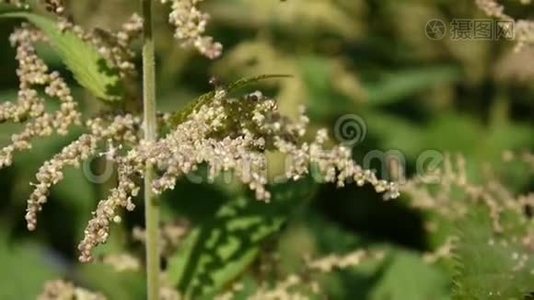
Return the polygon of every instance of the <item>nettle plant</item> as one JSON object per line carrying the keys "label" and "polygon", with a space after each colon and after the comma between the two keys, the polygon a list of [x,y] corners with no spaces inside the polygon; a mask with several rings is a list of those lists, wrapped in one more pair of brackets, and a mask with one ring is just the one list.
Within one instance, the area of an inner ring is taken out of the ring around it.
{"label": "nettle plant", "polygon": [[[80,262],[91,262],[93,249],[109,240],[111,225],[120,222],[121,209],[132,211],[136,206],[136,198],[143,189],[146,229],[142,235],[146,246],[147,293],[149,299],[160,299],[160,283],[160,223],[158,195],[175,187],[176,182],[203,165],[207,165],[208,179],[212,181],[221,173],[230,172],[252,191],[258,200],[283,202],[299,193],[297,185],[287,193],[270,194],[267,172],[268,154],[273,152],[285,155],[287,164],[285,177],[290,181],[306,180],[311,170],[325,182],[336,182],[340,187],[350,182],[359,185],[370,184],[387,199],[399,196],[396,184],[376,178],[374,173],[361,167],[352,160],[350,149],[340,146],[329,147],[327,130],[319,130],[313,141],[306,141],[308,118],[303,113],[295,120],[279,114],[276,101],[265,96],[260,92],[236,96],[240,88],[260,80],[286,76],[280,75],[263,75],[238,81],[226,86],[217,85],[214,90],[200,97],[182,110],[172,113],[156,112],[156,85],[152,11],[156,1],[141,0],[142,13],[133,15],[119,31],[87,30],[73,23],[62,0],[48,0],[30,4],[23,1],[4,1],[0,17],[24,19],[24,23],[11,34],[10,43],[16,48],[20,83],[17,102],[3,102],[0,108],[0,122],[22,123],[24,129],[12,136],[12,143],[0,150],[0,167],[6,167],[12,164],[15,153],[32,148],[32,139],[56,134],[65,135],[76,125],[85,124],[85,132],[42,165],[32,185],[34,189],[27,202],[26,222],[29,230],[36,230],[39,213],[47,201],[50,190],[63,179],[63,170],[69,166],[78,167],[96,154],[116,163],[118,185],[109,191],[109,197],[100,201],[84,232],[84,237],[78,246]],[[221,55],[223,46],[205,34],[208,16],[197,8],[200,0],[161,0],[171,4],[170,22],[175,28],[175,38],[185,47],[195,47],[205,58],[214,59]],[[51,71],[37,53],[36,43],[48,43],[54,49],[80,85],[87,89],[95,98],[107,104],[107,111],[97,116],[86,116],[81,113],[68,85],[58,72]],[[53,298],[81,292],[69,283],[60,281],[49,284],[43,297]],[[329,270],[337,264],[348,266],[371,254],[357,252],[346,258],[312,264],[310,268]],[[136,54],[130,47],[137,38],[142,38],[142,91],[136,88],[137,69],[132,62]],[[246,212],[247,203],[237,201],[216,217],[229,218]],[[281,226],[279,220],[249,237],[249,243],[257,243]],[[184,283],[182,279],[181,292],[190,297],[204,292],[198,282]],[[56,112],[46,109],[45,101],[56,101],[60,104]],[[256,248],[251,248],[243,265],[257,254]],[[225,277],[234,278],[242,270],[238,266]],[[142,111],[135,110],[138,97],[142,93]],[[43,6],[47,13],[35,13]],[[305,186],[301,196],[311,187]],[[235,223],[239,227],[251,225]]]}
{"label": "nettle plant", "polygon": [[[22,19],[23,23],[11,35],[10,42],[16,50],[20,83],[17,100],[0,104],[0,122],[20,123],[23,129],[12,136],[12,143],[0,149],[0,168],[10,166],[17,152],[31,149],[34,138],[67,134],[81,125],[86,131],[43,164],[37,173],[27,203],[26,222],[29,230],[36,230],[38,217],[52,188],[62,180],[66,167],[78,167],[98,155],[115,164],[117,184],[97,206],[78,246],[80,262],[102,261],[121,270],[145,266],[148,299],[301,299],[321,297],[322,292],[315,275],[355,266],[365,261],[383,261],[394,248],[381,246],[340,255],[333,254],[317,259],[307,258],[299,273],[251,284],[241,276],[260,256],[261,244],[280,230],[292,208],[307,199],[319,182],[333,183],[340,187],[350,184],[361,186],[369,184],[386,199],[397,198],[401,189],[408,205],[422,214],[434,251],[423,254],[421,259],[429,264],[443,264],[449,275],[444,291],[441,283],[424,286],[436,278],[424,269],[418,279],[425,283],[412,292],[410,299],[445,299],[452,295],[457,299],[526,299],[534,290],[534,230],[531,216],[534,199],[533,194],[517,195],[494,173],[479,182],[469,181],[465,159],[448,157],[429,182],[427,177],[410,179],[401,186],[378,178],[373,171],[364,169],[352,160],[351,148],[332,144],[325,129],[309,134],[309,120],[302,109],[298,118],[281,115],[276,101],[259,92],[243,93],[241,89],[262,80],[284,80],[288,75],[260,75],[224,85],[213,81],[214,89],[194,100],[181,110],[169,113],[156,111],[155,49],[153,35],[153,5],[171,4],[169,20],[175,29],[174,37],[185,47],[194,48],[209,60],[222,55],[222,45],[205,34],[209,16],[197,8],[202,0],[141,0],[142,13],[131,16],[118,31],[88,30],[75,24],[62,0],[23,1],[2,0],[0,18]],[[223,204],[206,224],[194,227],[180,220],[164,224],[160,219],[161,194],[174,188],[179,181],[202,171],[210,183],[229,175],[250,190]],[[133,211],[143,191],[146,228],[133,230],[133,238],[144,243],[146,258],[143,265],[132,255],[109,255],[103,258],[94,253],[95,247],[108,242],[113,225],[121,222],[123,210]],[[83,115],[67,83],[58,72],[52,71],[38,55],[37,44],[49,44],[72,73],[77,83],[105,105],[105,110],[97,115]],[[56,280],[46,284],[40,299],[106,299],[103,294],[77,287],[71,282]],[[394,261],[373,299],[390,299],[398,287],[392,287],[392,279],[406,276],[409,267]],[[268,175],[269,161],[276,154],[286,162],[282,183]],[[476,1],[488,15],[505,20],[511,19],[495,1]],[[522,46],[531,43],[531,22],[523,21],[519,37]],[[519,156],[507,153],[507,161],[521,161],[532,169],[532,154]],[[142,42],[142,71],[133,62],[137,54],[132,44],[138,40]],[[50,109],[49,102],[60,103],[56,110]],[[142,85],[137,84],[142,73]]]}

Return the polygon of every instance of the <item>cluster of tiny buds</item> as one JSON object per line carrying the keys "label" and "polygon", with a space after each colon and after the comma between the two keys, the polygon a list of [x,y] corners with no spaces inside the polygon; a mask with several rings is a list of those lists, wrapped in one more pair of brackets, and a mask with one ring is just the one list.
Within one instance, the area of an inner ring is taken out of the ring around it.
{"label": "cluster of tiny buds", "polygon": [[93,217],[89,222],[84,232],[84,237],[77,248],[80,252],[79,260],[82,262],[89,262],[93,260],[92,253],[93,248],[106,242],[109,236],[110,225],[115,222],[120,222],[120,218],[117,218],[117,210],[120,206],[126,208],[126,210],[131,211],[135,208],[132,198],[137,196],[140,188],[132,178],[134,176],[133,171],[129,166],[123,164],[118,166],[119,179],[119,184],[116,188],[112,189],[109,197],[105,200],[100,201],[95,212],[93,212]]}
{"label": "cluster of tiny buds", "polygon": [[[26,216],[28,230],[34,230],[36,226],[38,213],[46,202],[51,187],[63,179],[63,169],[67,166],[79,167],[81,162],[96,154],[99,142],[108,140],[123,144],[133,145],[138,143],[138,132],[141,118],[128,115],[116,115],[110,120],[103,118],[95,118],[86,122],[90,132],[82,135],[78,139],[67,146],[50,160],[45,162],[36,175],[37,183],[31,184],[35,187],[28,200],[28,204]],[[124,174],[124,172],[132,172],[126,165],[119,165],[119,177],[121,184],[111,194],[116,196],[110,198],[110,202],[100,203],[99,208],[95,214],[99,219],[90,224],[86,233],[87,242],[83,245],[91,245],[107,238],[102,232],[101,227],[108,225],[105,220],[117,220],[113,209],[108,208],[120,205],[130,210],[134,207],[130,200],[125,195],[137,195],[138,189],[130,178],[132,177],[130,173]],[[82,253],[88,253],[82,250],[90,246],[81,246]],[[83,260],[88,260],[89,255],[85,255]],[[114,150],[113,155],[119,155]]]}
{"label": "cluster of tiny buds", "polygon": [[[109,64],[117,68],[123,77],[135,75],[135,65],[131,62],[136,54],[130,49],[131,42],[141,34],[143,25],[142,19],[139,15],[134,13],[122,26],[120,30],[116,32],[109,32],[100,29],[88,32],[81,27],[73,23],[67,12],[66,6],[64,0],[42,0],[47,11],[53,14],[57,17],[57,23],[59,28],[63,31],[69,31],[75,34],[82,39],[94,45]],[[3,0],[3,2],[21,7],[27,7],[26,1],[10,0]]]}
{"label": "cluster of tiny buds", "polygon": [[139,271],[141,268],[141,263],[138,258],[130,254],[123,253],[121,254],[110,254],[103,257],[102,262],[107,265],[111,266],[116,272],[133,271]]}
{"label": "cluster of tiny buds", "polygon": [[37,183],[32,183],[34,190],[28,200],[28,204],[26,216],[27,226],[29,230],[35,230],[37,221],[37,213],[42,210],[43,205],[47,202],[47,198],[50,188],[60,182],[63,178],[63,169],[67,166],[79,167],[81,163],[96,154],[99,142],[107,140],[115,141],[134,145],[137,141],[137,132],[140,121],[138,117],[127,114],[114,116],[111,121],[100,118],[88,120],[86,124],[90,132],[82,135],[76,140],[62,149],[62,151],[49,160],[42,165],[36,175]]}
{"label": "cluster of tiny buds", "polygon": [[[92,259],[91,252],[94,247],[107,241],[111,223],[121,221],[117,210],[122,207],[132,211],[135,207],[132,201],[139,191],[136,178],[143,175],[145,165],[149,163],[156,166],[161,176],[155,180],[152,187],[157,194],[174,187],[177,179],[196,170],[199,165],[206,163],[209,167],[209,180],[213,181],[220,173],[232,171],[237,178],[255,192],[256,198],[269,201],[266,150],[282,152],[290,162],[285,175],[287,179],[296,180],[308,175],[312,166],[316,166],[322,180],[342,186],[351,181],[361,185],[367,182],[372,184],[378,192],[384,192],[385,198],[394,198],[399,194],[394,184],[379,180],[371,171],[364,170],[352,161],[350,151],[343,147],[326,148],[327,135],[325,130],[318,131],[315,141],[310,143],[302,141],[309,121],[303,110],[297,121],[281,116],[275,100],[267,98],[259,91],[246,96],[244,101],[227,97],[227,93],[222,87],[216,90],[213,101],[198,108],[188,116],[186,121],[178,125],[165,137],[155,142],[138,141],[139,119],[131,116],[118,116],[111,120],[96,118],[87,122],[88,132],[66,147],[40,168],[37,174],[33,192],[29,197],[26,218],[29,230],[35,230],[37,215],[47,200],[50,188],[63,179],[63,169],[67,166],[79,166],[81,162],[96,154],[100,142],[109,140],[111,145],[128,143],[133,147],[124,154],[112,145],[105,156],[118,165],[118,185],[107,199],[100,201],[96,210],[86,229],[84,238],[79,245],[80,260],[86,262]],[[1,121],[28,121],[22,133],[13,136],[13,144],[0,150],[0,166],[11,164],[13,151],[31,148],[30,138],[51,135],[54,131],[65,135],[70,125],[80,123],[81,117],[68,87],[58,73],[49,73],[46,64],[35,54],[34,43],[45,39],[39,32],[25,25],[11,36],[11,41],[17,48],[21,93],[17,104],[7,104],[0,107]],[[203,36],[208,16],[197,9],[200,0],[174,0],[170,19],[177,28],[177,37],[197,47],[206,56],[213,58],[220,54],[220,47]],[[141,19],[135,15],[116,36],[118,48],[110,48],[109,56],[117,63],[115,58],[131,41],[133,36],[141,31]],[[98,40],[95,36],[86,34],[82,29],[70,23],[60,13],[64,12],[64,6],[61,1],[47,1],[48,7],[64,20],[63,30],[71,30],[86,39]],[[33,87],[37,85],[45,87],[45,94],[60,101],[60,109],[53,114],[44,111],[44,102]]]}
{"label": "cluster of tiny buds", "polygon": [[[305,269],[306,273],[300,274],[292,274],[287,276],[272,287],[264,283],[247,299],[256,300],[296,299],[309,299],[321,294],[319,283],[311,278],[311,274],[324,274],[329,273],[335,270],[345,270],[359,265],[368,261],[382,261],[386,254],[382,251],[363,250],[359,249],[344,255],[340,255],[334,254],[313,260],[306,258]],[[233,292],[242,289],[237,285],[228,293],[224,294],[217,298],[218,300],[229,299],[233,299]]]}
{"label": "cluster of tiny buds", "polygon": [[[132,42],[141,34],[143,26],[142,18],[138,14],[134,13],[121,27],[117,32],[113,32],[101,29],[95,29],[91,31],[87,31],[80,26],[72,22],[64,13],[60,14],[56,13],[58,18],[57,23],[61,31],[68,31],[73,33],[83,40],[94,46],[110,66],[117,69],[122,78],[130,78],[136,75],[135,65],[131,62],[135,56],[134,52],[130,47]],[[64,12],[64,6],[59,6],[54,9]],[[50,2],[56,3],[58,1],[52,0]]]}
{"label": "cluster of tiny buds", "polygon": [[64,16],[65,12],[66,12],[66,8],[63,0],[45,0],[44,2],[46,9],[50,12],[59,16]]}
{"label": "cluster of tiny buds", "polygon": [[217,58],[221,55],[223,46],[219,43],[214,41],[212,37],[206,36],[204,35],[209,18],[208,14],[200,11],[197,7],[197,5],[204,0],[161,0],[162,3],[172,2],[171,7],[171,12],[169,16],[169,22],[176,27],[175,37],[181,41],[184,47],[193,46],[203,55],[211,59]]}
{"label": "cluster of tiny buds", "polygon": [[111,190],[108,198],[99,202],[96,209],[93,213],[93,217],[89,222],[84,232],[84,237],[77,247],[80,252],[79,260],[82,262],[89,262],[93,260],[92,251],[96,246],[106,243],[109,236],[110,224],[122,221],[117,211],[121,207],[131,211],[136,207],[132,200],[138,195],[140,188],[137,182],[136,177],[140,176],[144,170],[144,166],[135,150],[131,150],[124,156],[120,156],[118,152],[113,159],[117,163],[118,182],[118,186]]}
{"label": "cluster of tiny buds", "polygon": [[97,48],[99,53],[109,61],[113,66],[117,67],[123,77],[136,75],[135,65],[132,61],[136,55],[130,47],[132,42],[142,33],[143,27],[143,20],[138,14],[134,13],[130,17],[121,27],[121,29],[116,32],[110,32],[99,30],[90,35],[90,40]]}
{"label": "cluster of tiny buds", "polygon": [[[526,265],[527,260],[531,260],[532,256],[528,254],[534,249],[532,225],[533,219],[525,213],[526,209],[534,207],[534,194],[516,195],[505,187],[498,179],[497,175],[488,170],[489,178],[484,178],[483,183],[473,183],[468,179],[465,159],[461,156],[452,157],[447,154],[439,173],[440,179],[440,186],[430,185],[415,179],[407,182],[402,188],[402,192],[409,197],[411,205],[416,208],[431,212],[453,222],[458,219],[470,216],[469,212],[475,206],[485,208],[488,212],[492,233],[487,245],[507,248],[514,244],[514,249],[523,249],[524,254],[515,254],[512,258],[518,262],[512,271],[517,272],[523,269]],[[451,257],[459,239],[452,233],[434,252],[425,254],[423,258],[428,263],[434,263],[438,260]],[[528,154],[518,156],[508,150],[503,155],[504,161],[526,158]],[[427,224],[428,231],[435,231],[440,230],[438,221]],[[510,223],[512,215],[515,221]]]}
{"label": "cluster of tiny buds", "polygon": [[[17,58],[19,65],[17,72],[20,82],[20,89],[18,95],[18,99],[16,103],[7,102],[0,105],[0,122],[10,121],[15,122],[24,122],[25,126],[21,133],[12,135],[12,144],[0,149],[0,168],[12,164],[13,152],[32,148],[31,139],[35,137],[48,136],[55,132],[64,136],[71,125],[80,124],[81,114],[76,110],[77,105],[72,96],[69,88],[58,72],[49,72],[47,66],[36,54],[33,44],[38,41],[45,40],[42,34],[29,26],[25,24],[11,35],[10,40],[13,46],[17,47]],[[45,86],[44,90],[47,95],[58,100],[60,104],[60,109],[54,113],[45,112],[45,100],[39,96],[36,87]]]}
{"label": "cluster of tiny buds", "polygon": [[[48,67],[36,54],[33,44],[39,41],[47,41],[40,32],[25,24],[11,35],[10,40],[13,46],[17,47],[17,59],[19,63],[17,74],[20,80],[20,89],[16,103],[7,102],[0,105],[0,121],[24,122],[24,130],[12,136],[12,144],[0,149],[0,168],[12,164],[13,152],[32,148],[31,140],[35,137],[48,136],[55,132],[62,135],[66,135],[70,126],[81,122],[81,114],[76,110],[77,106],[66,83],[57,72],[49,72]],[[113,121],[107,122],[99,118],[88,121],[87,125],[90,129],[90,133],[83,135],[77,140],[65,148],[42,166],[37,174],[37,183],[33,184],[34,190],[29,198],[26,218],[29,230],[35,229],[37,213],[42,209],[42,205],[46,202],[50,187],[63,179],[62,169],[66,166],[77,166],[95,152],[99,141],[109,139],[132,144],[137,143],[137,132],[140,122],[139,118],[129,115],[124,116],[116,116]],[[60,109],[53,113],[45,112],[45,100],[40,97],[36,88],[44,85],[44,91],[49,97],[57,99],[60,103]],[[59,1],[53,3],[60,5]]]}
{"label": "cluster of tiny buds", "polygon": [[318,271],[322,273],[328,273],[334,270],[338,269],[346,269],[352,267],[357,266],[366,260],[372,259],[377,260],[381,260],[385,257],[385,253],[381,251],[376,252],[372,252],[360,249],[344,255],[332,254],[325,257],[314,260],[307,260],[307,268],[311,270]]}
{"label": "cluster of tiny buds", "polygon": [[[525,45],[534,45],[534,21],[528,20],[514,20],[514,18],[510,16],[505,13],[505,7],[496,1],[494,0],[476,0],[475,2],[480,9],[485,12],[488,16],[493,17],[509,22],[515,22],[514,28],[517,44],[515,50],[517,51],[521,50]],[[526,4],[530,4],[530,1],[522,1]]]}
{"label": "cluster of tiny buds", "polygon": [[56,300],[60,299],[65,300],[69,299],[88,300],[105,300],[106,298],[104,295],[87,290],[83,288],[77,287],[72,283],[67,281],[61,280],[53,280],[45,283],[44,288],[40,295],[36,296],[38,300]]}
{"label": "cluster of tiny buds", "polygon": [[257,199],[268,200],[271,196],[266,187],[268,183],[267,160],[267,150],[281,152],[289,157],[289,164],[286,176],[288,180],[297,180],[309,174],[312,166],[316,166],[322,181],[336,182],[340,187],[349,182],[354,182],[359,185],[370,183],[387,198],[394,198],[398,196],[398,190],[395,184],[377,179],[373,172],[363,169],[351,159],[350,150],[344,147],[325,148],[327,137],[325,130],[320,130],[315,141],[309,143],[300,141],[305,135],[308,118],[303,115],[295,122],[280,116],[276,102],[258,93],[254,93],[259,101],[245,102],[231,98],[223,91],[218,91],[210,102],[201,106],[191,113],[184,122],[180,123],[164,137],[154,142],[140,141],[137,146],[127,151],[126,155],[112,158],[118,166],[119,180],[118,187],[112,190],[108,198],[100,202],[96,211],[85,232],[85,237],[79,247],[82,261],[91,261],[91,249],[107,240],[111,223],[117,218],[119,207],[125,207],[129,210],[133,209],[132,198],[136,196],[139,190],[135,179],[143,175],[145,165],[149,163],[155,166],[159,175],[154,181],[152,188],[158,194],[174,187],[178,179],[194,171],[203,163],[209,166],[208,179],[212,181],[223,172],[231,171],[237,179],[254,191]]}
{"label": "cluster of tiny buds", "polygon": [[[453,157],[446,155],[442,166],[439,171],[440,185],[439,187],[441,192],[435,193],[429,192],[433,189],[430,185],[419,179],[410,180],[402,186],[402,192],[412,197],[410,204],[416,208],[431,211],[450,219],[454,219],[465,216],[469,211],[470,205],[482,205],[489,209],[489,213],[491,218],[493,231],[497,233],[502,233],[505,229],[502,224],[505,215],[509,213],[515,213],[521,221],[528,219],[524,213],[524,209],[532,205],[533,200],[531,196],[527,195],[520,195],[516,196],[510,191],[497,179],[491,179],[481,184],[477,184],[469,181],[467,177],[466,164],[465,158],[460,155]],[[454,201],[455,197],[451,195],[451,191],[463,191],[466,197],[461,199],[470,201]]]}

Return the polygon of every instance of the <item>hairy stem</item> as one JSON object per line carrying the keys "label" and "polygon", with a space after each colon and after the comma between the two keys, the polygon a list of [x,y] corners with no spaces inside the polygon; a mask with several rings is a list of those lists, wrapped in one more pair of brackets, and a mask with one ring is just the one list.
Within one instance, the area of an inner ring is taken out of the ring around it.
{"label": "hairy stem", "polygon": [[[147,163],[144,182],[145,216],[146,238],[146,266],[148,300],[159,300],[159,284],[160,262],[158,243],[160,234],[159,231],[159,202],[152,190],[152,183],[154,179],[154,170],[152,165]],[[145,139],[149,142],[155,141],[157,137],[156,106],[155,60],[155,56],[154,43],[152,29],[152,0],[141,0],[142,10],[144,21],[143,46],[143,100],[144,122],[144,129]]]}

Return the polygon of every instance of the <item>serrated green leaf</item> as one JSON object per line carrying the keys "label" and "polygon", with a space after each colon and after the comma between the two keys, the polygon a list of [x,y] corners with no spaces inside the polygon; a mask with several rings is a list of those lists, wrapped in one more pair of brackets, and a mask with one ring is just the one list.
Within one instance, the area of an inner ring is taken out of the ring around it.
{"label": "serrated green leaf", "polygon": [[[474,207],[466,218],[457,225],[460,230],[460,240],[455,250],[454,255],[457,273],[454,277],[454,299],[458,300],[471,299],[515,299],[522,300],[530,293],[534,292],[534,261],[531,250],[524,245],[521,238],[528,227],[519,222],[519,218],[515,214],[501,220],[506,229],[506,234],[500,236],[492,231],[492,222],[488,208]],[[526,261],[521,262],[525,257]]]}
{"label": "serrated green leaf", "polygon": [[58,27],[57,23],[50,19],[33,13],[28,11],[22,11],[16,8],[7,9],[5,6],[0,9],[0,18],[22,18],[27,20],[36,26],[45,33],[50,40],[52,46],[65,64],[73,74],[79,84],[87,89],[97,98],[108,102],[112,102],[121,100],[123,91],[122,85],[117,71],[109,67],[103,58],[94,47],[81,39],[73,33],[68,31],[62,32]]}
{"label": "serrated green leaf", "polygon": [[288,78],[292,77],[291,75],[281,74],[262,74],[264,75],[260,75],[248,78],[243,78],[232,83],[228,85],[227,90],[228,92],[232,92],[244,87],[248,86],[248,85],[256,83],[260,81],[268,79],[281,78]]}
{"label": "serrated green leaf", "polygon": [[[190,103],[184,108],[174,114],[172,118],[172,125],[178,125],[184,122],[189,115],[198,109],[202,106],[210,102],[216,96],[216,91],[211,91],[202,95]],[[275,74],[265,74],[247,78],[243,78],[232,83],[225,87],[226,92],[229,93],[236,91],[244,87],[255,83],[263,80],[277,78],[286,78],[291,77],[291,75]]]}
{"label": "serrated green leaf", "polygon": [[293,208],[310,196],[313,191],[314,184],[310,178],[296,183],[280,185],[272,189],[273,200],[269,203],[259,202],[252,197],[242,196],[230,201],[219,208],[212,221],[208,222],[193,230],[179,251],[169,260],[168,279],[174,284],[189,298],[207,297],[214,293],[244,272],[257,256],[262,242],[280,230]]}

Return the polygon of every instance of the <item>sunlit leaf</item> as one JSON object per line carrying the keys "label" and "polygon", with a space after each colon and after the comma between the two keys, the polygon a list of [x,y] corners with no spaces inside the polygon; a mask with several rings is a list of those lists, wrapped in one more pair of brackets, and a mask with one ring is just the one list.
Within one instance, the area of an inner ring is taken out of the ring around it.
{"label": "sunlit leaf", "polygon": [[22,18],[27,20],[44,32],[50,40],[52,46],[65,64],[70,70],[80,85],[86,88],[96,97],[105,101],[116,101],[121,100],[121,96],[123,91],[121,82],[117,71],[109,67],[102,56],[98,52],[96,48],[81,39],[70,31],[62,32],[55,21],[28,11],[22,11],[14,8],[10,9],[3,5],[0,9],[0,18]]}
{"label": "sunlit leaf", "polygon": [[280,230],[286,219],[294,208],[305,201],[314,191],[311,178],[295,183],[277,186],[272,189],[273,196],[270,203],[259,202],[252,197],[242,196],[232,200],[220,207],[212,220],[200,225],[189,236],[176,254],[169,260],[169,279],[183,292],[189,297],[195,298],[212,294],[244,272],[257,256],[262,242]]}
{"label": "sunlit leaf", "polygon": [[[172,118],[172,122],[174,125],[178,125],[184,122],[189,115],[198,109],[202,106],[210,102],[216,95],[216,91],[211,91],[202,95],[195,100],[190,103],[184,108],[174,114]],[[290,75],[274,74],[266,74],[264,75],[260,75],[248,78],[244,78],[231,83],[225,88],[226,92],[230,93],[238,90],[249,85],[256,83],[263,80],[277,78],[286,78],[291,77]]]}

